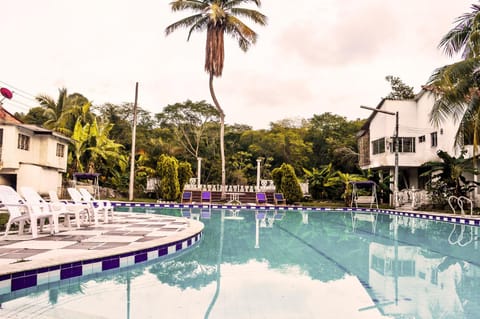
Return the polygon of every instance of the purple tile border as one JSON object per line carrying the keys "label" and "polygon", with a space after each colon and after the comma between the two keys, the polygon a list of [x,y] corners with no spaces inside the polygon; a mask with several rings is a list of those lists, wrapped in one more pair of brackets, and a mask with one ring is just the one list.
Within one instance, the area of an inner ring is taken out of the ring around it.
{"label": "purple tile border", "polygon": [[476,226],[480,226],[480,215],[476,218],[472,218],[467,215],[458,215],[454,216],[450,215],[441,215],[424,212],[411,212],[385,209],[355,208],[356,207],[339,208],[317,207],[291,206],[280,205],[282,206],[266,205],[259,206],[255,205],[245,205],[203,204],[180,204],[176,203],[172,204],[166,203],[141,203],[119,202],[112,202],[112,205],[116,207],[129,207],[152,208],[197,208],[220,209],[235,209],[258,210],[274,210],[297,211],[346,211],[369,212],[376,212],[391,215],[405,216],[410,217],[438,221]]}
{"label": "purple tile border", "polygon": [[189,248],[199,242],[203,235],[203,231],[181,240],[142,250],[125,253],[119,255],[93,259],[59,265],[14,273],[0,276],[0,295],[21,291],[25,289],[46,284],[51,284],[73,278],[85,276],[115,269],[119,269],[147,262],[173,254]]}

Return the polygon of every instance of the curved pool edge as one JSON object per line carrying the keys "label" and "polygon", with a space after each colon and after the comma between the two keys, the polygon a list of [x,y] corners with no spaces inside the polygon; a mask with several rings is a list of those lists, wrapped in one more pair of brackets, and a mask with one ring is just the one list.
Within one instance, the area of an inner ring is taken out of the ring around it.
{"label": "curved pool edge", "polygon": [[[174,217],[178,220],[185,220],[189,226],[165,237],[143,242],[135,242],[118,247],[102,250],[83,250],[77,254],[59,256],[10,264],[5,264],[0,267],[0,295],[24,291],[38,287],[93,275],[125,268],[171,257],[183,252],[199,243],[203,235],[204,224],[199,221],[178,217]],[[170,218],[173,216],[164,216]]]}

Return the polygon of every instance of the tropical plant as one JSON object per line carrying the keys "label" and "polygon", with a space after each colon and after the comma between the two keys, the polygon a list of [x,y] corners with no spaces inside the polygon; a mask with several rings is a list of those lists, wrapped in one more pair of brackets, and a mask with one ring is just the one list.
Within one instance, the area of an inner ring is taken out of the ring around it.
{"label": "tropical plant", "polygon": [[438,96],[430,115],[431,120],[436,126],[450,118],[460,123],[455,139],[456,145],[462,147],[467,140],[473,144],[473,160],[475,165],[477,151],[480,139],[480,75],[479,71],[480,63],[480,5],[472,5],[472,12],[464,14],[456,19],[456,26],[441,39],[439,46],[449,56],[460,53],[464,60],[436,69],[433,73],[426,87]]}
{"label": "tropical plant", "polygon": [[341,185],[343,186],[343,193],[341,197],[344,198],[345,203],[346,207],[351,206],[352,194],[352,187],[350,182],[355,181],[365,181],[366,179],[364,176],[357,174],[344,173],[340,171],[336,171],[335,177],[330,178],[326,186]]}
{"label": "tropical plant", "polygon": [[180,20],[168,26],[165,30],[166,36],[180,28],[189,28],[187,40],[189,39],[193,31],[207,31],[205,62],[205,70],[209,75],[209,87],[211,96],[220,117],[220,140],[222,191],[222,199],[225,198],[225,189],[226,175],[225,171],[224,126],[225,114],[216,97],[213,85],[213,78],[222,76],[224,61],[224,33],[230,35],[237,40],[239,45],[242,50],[247,51],[251,45],[255,43],[258,35],[238,18],[245,17],[261,25],[265,25],[267,21],[266,16],[255,10],[239,7],[237,6],[246,3],[253,3],[260,8],[261,0],[176,0],[170,3],[172,11],[191,10],[195,12],[195,14]]}
{"label": "tropical plant", "polygon": [[[43,124],[44,127],[61,133],[67,136],[71,136],[75,125],[79,116],[83,119],[82,123],[91,122],[94,116],[90,112],[90,103],[83,95],[76,93],[72,94],[68,94],[66,88],[61,88],[59,91],[59,95],[57,101],[47,95],[42,94],[37,96],[36,99],[39,102],[40,106],[44,108],[44,115],[47,119]],[[84,120],[88,118],[88,122]]]}
{"label": "tropical plant", "polygon": [[330,186],[332,185],[330,179],[335,177],[335,171],[333,170],[332,163],[325,165],[318,169],[314,168],[310,170],[304,168],[303,170],[309,186],[309,192],[313,199],[325,199],[329,197],[329,190],[333,189]]}
{"label": "tropical plant", "polygon": [[479,183],[468,180],[465,176],[465,174],[473,175],[478,174],[477,170],[473,168],[470,161],[464,157],[466,151],[463,151],[459,157],[455,157],[440,149],[437,154],[441,161],[430,161],[423,164],[422,167],[428,169],[419,176],[430,178],[429,184],[430,192],[433,193],[434,197],[445,200],[451,195],[458,196],[467,196],[473,189],[477,187]]}

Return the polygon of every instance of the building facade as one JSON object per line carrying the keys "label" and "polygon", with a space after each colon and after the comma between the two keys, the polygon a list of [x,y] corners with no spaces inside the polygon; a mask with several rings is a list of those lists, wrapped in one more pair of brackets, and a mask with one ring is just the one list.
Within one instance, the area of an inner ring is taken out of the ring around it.
{"label": "building facade", "polygon": [[16,189],[23,186],[28,186],[32,187],[42,194],[46,194],[50,190],[57,190],[62,184],[62,174],[66,172],[67,165],[68,149],[69,139],[61,134],[33,125],[24,124],[0,106],[0,184],[9,185]]}
{"label": "building facade", "polygon": [[[455,145],[455,137],[459,124],[449,120],[437,127],[430,122],[430,113],[435,102],[435,95],[430,92],[423,90],[412,100],[391,100],[383,99],[375,109],[392,113],[398,112],[398,137],[399,141],[398,164],[398,189],[424,189],[427,179],[420,176],[423,171],[421,165],[429,161],[441,161],[437,154],[439,150],[447,152],[452,156],[457,157],[461,155],[461,148]],[[359,164],[362,169],[370,169],[376,171],[380,171],[383,176],[394,176],[395,162],[394,140],[396,123],[396,116],[379,112],[373,112],[357,135],[359,150]],[[466,146],[467,156],[472,156],[472,146]]]}

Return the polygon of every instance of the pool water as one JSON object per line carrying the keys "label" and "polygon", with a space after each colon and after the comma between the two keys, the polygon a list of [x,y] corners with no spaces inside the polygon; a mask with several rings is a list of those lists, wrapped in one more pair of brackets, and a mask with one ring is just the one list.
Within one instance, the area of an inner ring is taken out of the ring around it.
{"label": "pool water", "polygon": [[370,318],[478,318],[480,311],[480,260],[478,242],[478,227],[373,213],[300,211],[228,210],[171,209],[154,211],[158,213],[199,218],[205,225],[203,237],[199,244],[173,259],[156,262],[95,278],[73,280],[67,285],[41,289],[29,295],[1,303],[0,318]]}

